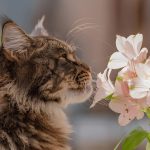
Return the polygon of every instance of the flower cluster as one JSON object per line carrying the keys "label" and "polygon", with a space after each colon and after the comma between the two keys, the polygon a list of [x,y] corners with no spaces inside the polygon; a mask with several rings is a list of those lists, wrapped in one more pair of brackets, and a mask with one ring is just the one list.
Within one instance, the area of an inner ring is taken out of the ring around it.
{"label": "flower cluster", "polygon": [[[124,126],[136,118],[136,119],[140,119],[144,117],[144,113],[150,113],[150,57],[147,56],[148,52],[148,48],[142,48],[143,36],[142,34],[138,34],[136,35],[130,35],[130,36],[126,38],[121,36],[117,36],[116,41],[116,46],[118,51],[113,53],[111,56],[106,69],[105,69],[104,73],[99,73],[97,76],[97,80],[96,82],[97,86],[97,90],[93,103],[91,107],[95,106],[96,103],[103,99],[111,101],[109,103],[109,108],[115,112],[120,114],[119,117],[118,121],[120,125]],[[115,69],[119,69],[114,85],[112,82],[110,78],[111,71]]]}

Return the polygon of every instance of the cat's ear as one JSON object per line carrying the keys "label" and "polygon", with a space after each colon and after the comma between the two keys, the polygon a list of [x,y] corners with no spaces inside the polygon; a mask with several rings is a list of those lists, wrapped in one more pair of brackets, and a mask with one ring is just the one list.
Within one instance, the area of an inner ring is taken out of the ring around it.
{"label": "cat's ear", "polygon": [[34,29],[30,35],[33,36],[49,36],[49,35],[46,29],[44,28],[43,23],[45,19],[45,16],[43,16],[38,22]]}
{"label": "cat's ear", "polygon": [[10,60],[15,60],[13,59],[17,60],[23,58],[22,56],[27,56],[24,54],[26,54],[28,50],[31,45],[31,43],[32,39],[20,28],[17,24],[10,20],[8,20],[4,22],[2,28],[2,45],[5,56]]}

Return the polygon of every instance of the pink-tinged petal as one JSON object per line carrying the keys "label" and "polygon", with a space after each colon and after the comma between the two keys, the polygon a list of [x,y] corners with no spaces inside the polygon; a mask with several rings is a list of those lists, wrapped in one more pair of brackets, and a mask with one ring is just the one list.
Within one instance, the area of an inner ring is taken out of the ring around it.
{"label": "pink-tinged petal", "polygon": [[133,68],[130,64],[132,63],[129,63],[128,66],[123,68],[118,74],[119,77],[122,77],[123,80],[126,81],[133,78],[137,77],[134,67],[133,65]]}
{"label": "pink-tinged petal", "polygon": [[123,93],[120,82],[123,82],[121,81],[116,80],[115,85],[116,93],[119,95],[123,95]]}
{"label": "pink-tinged petal", "polygon": [[128,97],[129,95],[129,91],[128,82],[126,81],[120,80],[116,80],[115,85],[116,93],[119,95],[123,95],[121,96]]}
{"label": "pink-tinged petal", "polygon": [[108,68],[111,69],[117,69],[122,68],[126,66],[127,66],[128,62],[128,59],[123,55],[119,52],[116,52],[112,54],[108,63]]}
{"label": "pink-tinged petal", "polygon": [[145,97],[141,99],[132,99],[134,100],[134,104],[135,102],[141,109],[144,108],[148,107],[147,101],[147,97]]}
{"label": "pink-tinged petal", "polygon": [[129,59],[131,60],[132,59],[137,56],[136,55],[134,48],[130,42],[129,41],[125,41],[124,49],[125,49],[124,55]]}
{"label": "pink-tinged petal", "polygon": [[145,62],[146,58],[147,58],[148,50],[147,48],[142,48],[142,49],[139,54],[135,59],[135,63],[141,63]]}
{"label": "pink-tinged petal", "polygon": [[130,107],[129,105],[127,109],[129,110],[125,113],[128,113],[129,116],[132,121],[138,114],[140,110],[141,111],[139,108],[139,106],[134,104],[131,104]]}
{"label": "pink-tinged petal", "polygon": [[134,104],[130,106],[129,109],[129,115],[131,119],[135,119],[134,118],[138,119],[138,120],[143,118],[144,116],[144,112],[142,112],[142,107],[141,106],[137,104]]}
{"label": "pink-tinged petal", "polygon": [[149,68],[150,66],[150,56],[149,56],[145,63]]}
{"label": "pink-tinged petal", "polygon": [[123,101],[120,99],[113,99],[115,100],[111,100],[109,104],[109,108],[113,111],[117,113],[122,113],[125,108],[125,104],[124,101]]}
{"label": "pink-tinged petal", "polygon": [[136,119],[139,120],[143,118],[144,116],[144,112],[140,111],[138,111],[136,115]]}
{"label": "pink-tinged petal", "polygon": [[129,96],[129,89],[128,84],[125,80],[124,82],[119,83],[121,84],[122,93],[123,91],[123,96]]}
{"label": "pink-tinged petal", "polygon": [[146,103],[148,106],[149,108],[150,106],[150,92],[148,92],[146,99]]}
{"label": "pink-tinged petal", "polygon": [[131,122],[132,120],[136,118],[137,120],[138,118],[138,120],[143,118],[144,117],[144,113],[141,111],[140,107],[135,105],[136,106],[133,105],[129,105],[131,106],[127,106],[125,110],[120,114],[119,119],[119,124],[122,126],[124,126]]}
{"label": "pink-tinged petal", "polygon": [[133,119],[131,119],[129,115],[126,113],[122,114],[120,114],[119,117],[118,121],[121,126],[125,126],[130,123]]}

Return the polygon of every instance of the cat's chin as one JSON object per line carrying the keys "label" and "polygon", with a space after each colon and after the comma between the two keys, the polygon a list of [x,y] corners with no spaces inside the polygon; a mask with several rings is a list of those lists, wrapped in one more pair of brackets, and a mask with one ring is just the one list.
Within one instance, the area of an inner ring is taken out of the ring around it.
{"label": "cat's chin", "polygon": [[92,84],[90,84],[86,85],[83,89],[70,89],[66,92],[65,97],[65,101],[64,106],[67,106],[69,104],[81,103],[87,101],[85,100],[89,100],[87,99],[92,95],[93,91],[93,89]]}

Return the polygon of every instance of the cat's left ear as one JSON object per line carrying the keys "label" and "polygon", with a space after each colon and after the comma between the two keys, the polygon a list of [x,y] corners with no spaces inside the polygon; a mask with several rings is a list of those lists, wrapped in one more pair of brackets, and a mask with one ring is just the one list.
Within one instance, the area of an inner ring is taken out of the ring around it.
{"label": "cat's left ear", "polygon": [[49,35],[47,31],[43,25],[44,19],[45,21],[45,16],[43,16],[38,22],[34,29],[30,35],[33,36],[49,36]]}
{"label": "cat's left ear", "polygon": [[32,40],[19,26],[12,21],[10,20],[9,20],[4,23],[3,22],[2,33],[2,44],[4,55],[10,60],[15,61],[13,60],[25,59],[25,57],[27,57],[29,47],[31,46]]}

